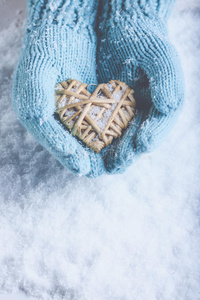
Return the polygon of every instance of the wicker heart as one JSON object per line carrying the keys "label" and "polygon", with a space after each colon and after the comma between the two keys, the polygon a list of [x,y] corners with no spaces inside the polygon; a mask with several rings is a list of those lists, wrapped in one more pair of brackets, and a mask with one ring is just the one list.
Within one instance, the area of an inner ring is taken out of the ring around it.
{"label": "wicker heart", "polygon": [[56,86],[56,93],[55,97],[56,103],[56,112],[59,114],[61,122],[71,131],[71,133],[81,139],[89,148],[98,153],[105,147],[112,143],[113,139],[119,137],[122,133],[122,129],[127,128],[129,122],[134,116],[136,103],[133,95],[134,91],[124,83],[118,80],[113,80],[106,84],[99,84],[93,93],[90,93],[87,89],[89,86],[76,80],[69,79],[68,81],[63,81]]}

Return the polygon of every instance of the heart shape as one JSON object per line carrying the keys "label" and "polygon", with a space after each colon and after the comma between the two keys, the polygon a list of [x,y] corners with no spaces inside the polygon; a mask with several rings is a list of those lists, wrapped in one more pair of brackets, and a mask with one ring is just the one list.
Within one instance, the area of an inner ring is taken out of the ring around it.
{"label": "heart shape", "polygon": [[127,85],[125,83],[118,80],[112,80],[105,84],[99,84],[92,94],[88,91],[89,85],[70,79],[57,84],[55,97],[56,103],[56,111],[59,115],[61,121],[71,132],[75,136],[76,136],[95,152],[99,153],[102,149],[112,143],[113,139],[122,135],[122,129],[127,128],[128,124],[134,116],[136,103],[133,95],[134,91]]}

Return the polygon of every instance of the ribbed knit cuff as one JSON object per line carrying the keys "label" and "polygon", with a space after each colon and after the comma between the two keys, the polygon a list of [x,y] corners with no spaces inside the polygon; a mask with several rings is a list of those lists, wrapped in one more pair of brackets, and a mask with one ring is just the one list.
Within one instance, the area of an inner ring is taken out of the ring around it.
{"label": "ribbed knit cuff", "polygon": [[136,14],[142,14],[148,16],[153,16],[157,17],[158,16],[164,19],[168,17],[174,4],[176,0],[105,0],[101,1],[104,18],[113,18],[117,20],[118,19],[125,17],[132,17]]}
{"label": "ribbed knit cuff", "polygon": [[[135,0],[134,3],[134,7],[135,5],[136,9],[140,9],[143,13],[148,15],[151,14],[156,14],[164,18],[168,17],[174,4],[176,0]],[[127,9],[129,10],[133,1],[129,0],[124,0],[127,1]]]}
{"label": "ribbed knit cuff", "polygon": [[28,23],[30,28],[42,23],[53,24],[66,25],[71,28],[78,27],[82,27],[95,26],[95,22],[97,10],[98,2],[97,0],[38,0],[27,0],[29,17],[29,21]]}

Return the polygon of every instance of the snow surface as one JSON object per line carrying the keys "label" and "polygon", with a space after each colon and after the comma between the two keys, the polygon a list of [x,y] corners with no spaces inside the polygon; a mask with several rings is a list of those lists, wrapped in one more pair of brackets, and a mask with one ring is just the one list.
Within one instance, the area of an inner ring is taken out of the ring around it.
{"label": "snow surface", "polygon": [[178,0],[169,24],[171,38],[180,55],[185,73],[186,89],[186,100],[184,109],[173,131],[159,149],[151,154],[145,155],[124,174],[115,176],[104,176],[93,180],[71,174],[32,138],[15,117],[11,107],[11,82],[13,70],[18,58],[22,34],[24,26],[21,21],[17,20],[8,28],[0,32],[0,126],[1,130],[0,143],[0,282],[1,300],[33,298],[44,299],[94,300],[200,300],[200,226],[199,222],[200,214],[199,204],[200,194],[199,186],[200,174],[200,123],[199,119],[200,109],[200,59],[200,38],[199,34],[200,18],[200,1]]}

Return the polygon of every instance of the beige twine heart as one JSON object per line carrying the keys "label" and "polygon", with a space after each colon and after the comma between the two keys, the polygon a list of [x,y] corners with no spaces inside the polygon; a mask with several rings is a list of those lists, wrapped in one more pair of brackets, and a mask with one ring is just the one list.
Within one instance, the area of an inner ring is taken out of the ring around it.
{"label": "beige twine heart", "polygon": [[124,83],[118,80],[112,80],[105,84],[99,84],[96,88],[92,95],[88,90],[89,85],[80,82],[76,80],[69,79],[60,83],[56,86],[56,93],[55,97],[56,103],[56,112],[59,114],[61,122],[70,130],[72,134],[82,140],[89,148],[98,153],[105,147],[112,143],[113,139],[122,135],[122,129],[127,128],[128,124],[135,114],[135,109],[136,103],[133,95],[134,91]]}

